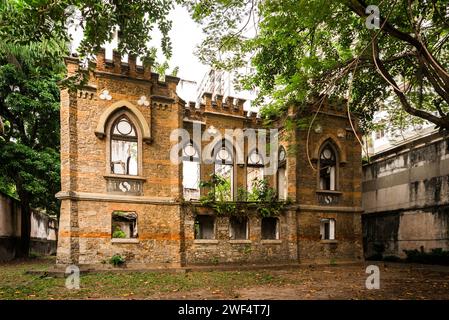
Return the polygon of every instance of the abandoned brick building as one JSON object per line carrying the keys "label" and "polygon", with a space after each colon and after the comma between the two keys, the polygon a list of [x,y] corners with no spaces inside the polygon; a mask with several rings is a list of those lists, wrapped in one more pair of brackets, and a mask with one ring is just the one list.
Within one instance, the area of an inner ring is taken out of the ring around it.
{"label": "abandoned brick building", "polygon": [[[275,152],[278,163],[276,173],[266,177],[281,200],[290,200],[278,216],[264,218],[254,213],[239,219],[219,214],[197,200],[206,193],[198,182],[208,180],[213,173],[223,176],[231,184],[228,201],[236,201],[238,189],[250,188],[253,180],[264,176],[264,155],[257,150],[244,150],[244,156],[238,159],[233,148],[221,140],[211,163],[202,163],[200,154],[209,141],[203,141],[200,146],[191,142],[182,145],[183,162],[175,163],[169,157],[174,143],[171,134],[181,128],[194,135],[194,127],[223,133],[227,129],[263,129],[261,120],[243,110],[243,100],[204,93],[201,105],[184,102],[176,93],[178,78],[167,75],[163,82],[150,68],[137,65],[135,57],[130,56],[126,64],[115,51],[112,60],[106,60],[104,51],[99,51],[87,85],[77,91],[61,90],[61,161],[62,189],[57,195],[61,202],[57,264],[99,265],[117,253],[124,257],[129,265],[157,267],[175,267],[199,264],[268,264],[363,260],[361,225],[361,150],[344,108],[326,101],[319,110],[312,129],[287,130],[282,119],[272,126],[280,131],[279,148]],[[66,60],[69,76],[80,68],[79,59],[70,56]]]}

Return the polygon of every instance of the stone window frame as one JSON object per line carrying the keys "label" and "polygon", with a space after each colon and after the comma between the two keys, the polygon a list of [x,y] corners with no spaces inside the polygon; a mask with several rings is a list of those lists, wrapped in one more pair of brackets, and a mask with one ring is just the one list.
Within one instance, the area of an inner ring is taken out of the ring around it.
{"label": "stone window frame", "polygon": [[[111,215],[111,243],[137,243],[139,242],[138,223],[138,215],[136,211],[130,211],[114,210]],[[117,212],[121,212],[135,215],[135,223],[134,227],[137,235],[133,236],[124,238],[115,238],[113,237],[114,231],[113,227],[114,225],[114,214],[119,213]]]}
{"label": "stone window frame", "polygon": [[[337,147],[335,145],[332,140],[333,139],[328,139],[322,143],[318,151],[317,168],[317,191],[333,193],[334,192],[339,193],[340,187],[339,188],[340,160],[340,154]],[[329,148],[333,153],[334,158],[335,156],[335,176],[334,189],[322,189],[320,186],[320,182],[321,160],[321,155],[324,150],[324,149]]]}
{"label": "stone window frame", "polygon": [[238,220],[240,218],[239,217],[231,216],[228,221],[229,221],[229,239],[231,242],[238,243],[243,243],[250,242],[250,219],[247,217],[241,217],[243,220],[239,222],[245,221],[246,223],[246,234],[244,239],[233,239],[232,236],[233,235],[232,228],[232,220],[234,219]]}
{"label": "stone window frame", "polygon": [[[278,150],[278,164],[276,172],[276,188],[278,195],[278,200],[287,200],[288,196],[288,184],[287,157],[287,152],[285,147],[281,145]],[[280,184],[280,179],[279,172],[281,168],[285,170],[285,199],[281,199],[280,196],[280,187],[279,182]],[[280,157],[281,151],[283,151],[285,155],[285,159],[281,160]]]}
{"label": "stone window frame", "polygon": [[[323,242],[337,242],[336,237],[336,219],[334,218],[320,218],[320,240]],[[329,239],[325,239],[325,225],[327,221],[329,224]]]}
{"label": "stone window frame", "polygon": [[[261,240],[264,241],[277,241],[281,239],[280,220],[278,217],[264,217],[259,221],[261,221],[260,230]],[[263,238],[263,230],[262,232],[263,226],[263,220],[266,219],[272,219],[276,220],[276,234],[275,239],[271,239]]]}
{"label": "stone window frame", "polygon": [[[193,231],[194,235],[193,233],[194,242],[199,243],[203,242],[206,243],[210,242],[211,243],[218,243],[217,238],[216,232],[217,230],[217,218],[215,215],[211,214],[196,214],[194,218]],[[209,217],[213,219],[213,238],[211,239],[200,238],[196,238],[196,233],[197,235],[195,228],[196,222],[198,217],[201,217]]]}
{"label": "stone window frame", "polygon": [[[138,119],[134,115],[133,113],[125,109],[123,109],[114,113],[108,120],[106,127],[106,175],[109,176],[124,178],[134,179],[142,177],[143,167],[143,143],[142,134]],[[121,174],[116,174],[112,172],[111,166],[111,162],[112,138],[112,134],[113,126],[116,122],[119,119],[124,116],[127,117],[134,127],[137,137],[137,175]]]}

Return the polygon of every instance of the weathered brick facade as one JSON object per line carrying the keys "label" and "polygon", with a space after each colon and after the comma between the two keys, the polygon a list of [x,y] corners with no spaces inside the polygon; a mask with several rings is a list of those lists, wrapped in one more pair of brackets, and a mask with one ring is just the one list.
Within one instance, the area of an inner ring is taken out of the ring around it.
{"label": "weathered brick facade", "polygon": [[[182,127],[192,134],[194,124],[200,126],[202,132],[212,127],[223,133],[227,129],[262,128],[261,120],[243,110],[243,100],[205,94],[203,103],[197,108],[191,103],[187,104],[175,94],[178,78],[167,76],[163,82],[150,69],[137,66],[133,56],[127,63],[121,62],[121,57],[115,53],[113,61],[104,60],[104,52],[99,52],[96,65],[91,72],[88,85],[75,92],[61,91],[61,162],[62,190],[57,196],[62,202],[61,208],[57,262],[61,264],[100,264],[115,254],[125,255],[127,264],[152,267],[163,266],[170,267],[200,264],[251,263],[281,263],[351,261],[362,259],[361,226],[361,149],[348,120],[345,108],[335,107],[326,100],[318,112],[312,130],[298,129],[293,133],[286,130],[281,119],[274,127],[280,129],[280,137],[289,135],[289,139],[280,139],[280,143],[288,150],[286,159],[287,193],[291,203],[278,218],[277,239],[262,239],[261,218],[251,214],[247,223],[247,239],[229,240],[230,219],[224,216],[215,217],[212,239],[195,239],[195,219],[198,214],[216,215],[212,210],[195,203],[196,211],[183,200],[182,163],[176,164],[170,160],[170,149],[176,143],[169,139],[173,131]],[[126,115],[136,128],[138,151],[137,175],[113,174],[110,169],[111,145],[111,122],[122,114]],[[134,238],[118,239],[112,237],[112,212],[133,212],[137,214],[138,236]],[[320,153],[327,142],[335,152],[335,170],[332,174],[332,190],[321,191],[318,170]],[[246,163],[234,163],[234,189],[246,186]],[[214,164],[201,163],[201,180],[207,180],[214,170]],[[79,69],[79,61],[75,58],[66,58],[69,75]],[[324,231],[321,219],[332,219],[333,231]],[[267,176],[272,186],[277,187],[277,175]],[[322,239],[322,232],[332,233],[331,239]],[[209,141],[202,141],[203,148]]]}

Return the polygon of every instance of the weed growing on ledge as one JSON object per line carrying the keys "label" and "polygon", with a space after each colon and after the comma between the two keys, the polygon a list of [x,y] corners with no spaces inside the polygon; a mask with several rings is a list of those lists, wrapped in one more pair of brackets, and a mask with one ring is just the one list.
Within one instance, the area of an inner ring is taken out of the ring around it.
{"label": "weed growing on ledge", "polygon": [[125,258],[118,254],[115,254],[115,255],[111,257],[109,261],[113,266],[117,267],[122,265],[126,262]]}
{"label": "weed growing on ledge", "polygon": [[279,201],[276,190],[270,187],[266,179],[260,180],[256,180],[250,192],[240,187],[237,191],[237,201],[230,201],[231,197],[231,188],[230,181],[218,175],[213,174],[210,180],[201,182],[199,187],[208,189],[207,195],[200,197],[200,203],[204,206],[212,208],[218,216],[230,216],[243,217],[248,216],[251,212],[255,212],[261,217],[270,217],[277,216],[284,210],[286,205],[291,201]]}

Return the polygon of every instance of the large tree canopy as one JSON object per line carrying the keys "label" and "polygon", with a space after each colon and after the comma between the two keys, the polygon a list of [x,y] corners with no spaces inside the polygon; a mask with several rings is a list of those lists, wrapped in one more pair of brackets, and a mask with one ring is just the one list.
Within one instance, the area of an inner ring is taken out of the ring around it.
{"label": "large tree canopy", "polygon": [[[204,24],[207,37],[199,49],[201,59],[220,68],[232,69],[244,65],[249,58],[257,72],[241,80],[246,88],[259,88],[260,92],[257,102],[262,105],[266,116],[276,115],[290,104],[304,106],[307,99],[317,93],[324,93],[341,97],[350,97],[350,109],[361,114],[366,128],[369,124],[374,112],[381,107],[389,107],[401,122],[406,121],[405,113],[427,120],[444,129],[449,129],[449,47],[449,9],[447,0],[404,0],[384,1],[342,0],[338,1],[318,0],[189,0],[187,3],[195,20]],[[377,8],[367,10],[367,5],[376,5],[379,10],[379,28],[372,28]],[[385,106],[389,98],[395,99]]]}
{"label": "large tree canopy", "polygon": [[72,25],[79,25],[83,30],[83,38],[77,52],[83,57],[93,54],[105,43],[112,40],[114,30],[118,29],[120,36],[119,51],[144,56],[154,56],[154,50],[148,47],[148,43],[154,34],[155,26],[161,32],[161,49],[168,58],[171,54],[171,44],[168,35],[172,24],[168,17],[168,13],[173,7],[175,0],[38,0],[0,0],[0,38],[6,42],[26,45],[33,42],[52,41],[56,39],[65,41],[67,43],[71,40],[67,29]]}

